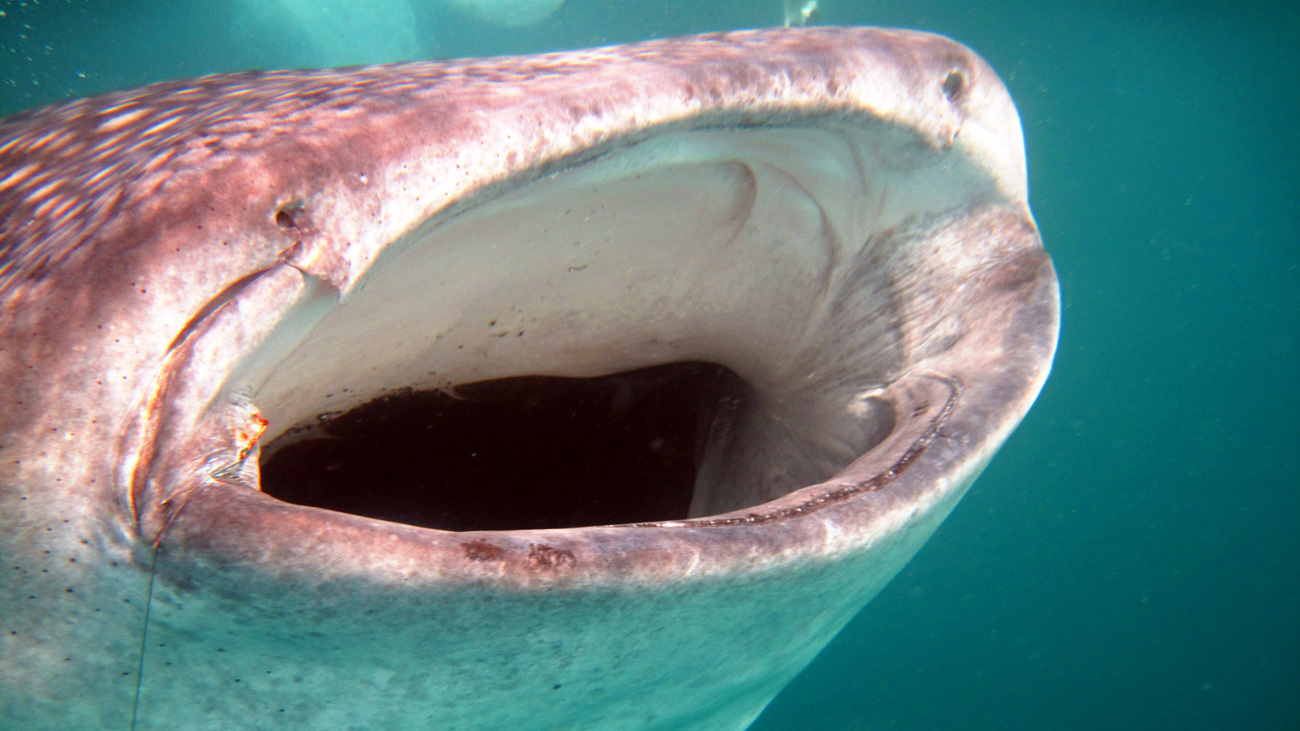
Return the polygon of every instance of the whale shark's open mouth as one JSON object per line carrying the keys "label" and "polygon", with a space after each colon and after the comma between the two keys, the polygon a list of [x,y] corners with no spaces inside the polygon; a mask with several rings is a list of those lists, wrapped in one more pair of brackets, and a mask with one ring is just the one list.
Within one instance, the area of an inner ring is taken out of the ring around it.
{"label": "whale shark's open mouth", "polygon": [[[245,395],[269,422],[262,459],[262,490],[291,502],[448,530],[560,527],[684,519],[749,508],[829,478],[881,441],[895,426],[894,408],[877,394],[913,367],[905,348],[896,280],[907,277],[909,238],[877,233],[921,215],[964,205],[933,172],[898,174],[880,165],[883,130],[794,129],[712,130],[665,134],[557,172],[422,226],[379,258],[353,293],[316,309],[306,336],[298,320],[290,352],[274,338],[245,359],[244,370],[267,375],[264,384],[236,384],[225,391]],[[265,351],[275,365],[252,365]],[[310,210],[294,212],[301,227]]]}

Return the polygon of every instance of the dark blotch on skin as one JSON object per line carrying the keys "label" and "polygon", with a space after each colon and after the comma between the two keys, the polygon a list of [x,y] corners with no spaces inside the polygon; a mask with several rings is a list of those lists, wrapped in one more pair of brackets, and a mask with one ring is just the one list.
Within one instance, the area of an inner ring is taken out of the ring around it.
{"label": "dark blotch on skin", "polygon": [[559,549],[543,544],[529,544],[530,551],[528,557],[529,564],[536,568],[553,569],[571,566],[575,560],[574,555],[571,551],[564,549]]}
{"label": "dark blotch on skin", "polygon": [[[406,391],[384,396],[338,416],[322,420],[311,436],[278,449],[270,445],[260,468],[263,492],[288,502],[408,524],[452,531],[542,529],[684,519],[693,496],[698,445],[706,436],[723,397],[745,391],[738,376],[720,365],[689,361],[596,378],[518,377],[457,386],[454,397],[438,391]],[[487,546],[467,543],[466,558],[489,561]]]}
{"label": "dark blotch on skin", "polygon": [[505,556],[503,549],[485,541],[479,540],[474,541],[469,541],[461,544],[467,559],[477,561],[495,561],[504,560]]}

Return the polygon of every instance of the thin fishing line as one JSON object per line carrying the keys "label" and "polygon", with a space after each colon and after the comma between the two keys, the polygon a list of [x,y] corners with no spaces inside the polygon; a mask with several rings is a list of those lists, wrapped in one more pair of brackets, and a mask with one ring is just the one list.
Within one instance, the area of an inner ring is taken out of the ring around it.
{"label": "thin fishing line", "polygon": [[156,541],[152,553],[144,619],[139,654],[139,661],[137,671],[137,678],[134,696],[130,727],[130,731],[135,731],[137,724],[138,710],[142,692],[143,672],[144,667],[150,616],[156,571],[156,564],[160,543]]}

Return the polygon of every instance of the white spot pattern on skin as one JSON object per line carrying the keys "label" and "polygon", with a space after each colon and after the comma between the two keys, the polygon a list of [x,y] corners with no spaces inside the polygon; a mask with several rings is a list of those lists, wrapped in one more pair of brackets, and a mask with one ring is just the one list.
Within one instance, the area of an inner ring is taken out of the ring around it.
{"label": "white spot pattern on skin", "polygon": [[[577,71],[608,71],[603,83],[627,91],[645,73],[672,76],[664,81],[679,88],[674,102],[663,101],[678,116],[720,104],[760,113],[767,100],[781,99],[787,86],[821,87],[815,98],[832,104],[855,79],[831,75],[838,49],[851,46],[860,31],[853,29],[821,29],[815,34],[733,33],[533,57],[399,64],[345,70],[246,72],[161,84],[25,112],[0,121],[0,170],[14,170],[0,180],[0,266],[12,276],[0,288],[42,278],[80,247],[92,244],[111,221],[127,221],[180,170],[201,177],[238,159],[270,159],[268,151],[326,154],[347,134],[360,135],[387,128],[415,129],[412,110],[423,109],[460,116],[449,121],[462,124],[472,114],[443,106],[444,99],[457,98],[466,109],[482,100],[488,106],[527,101],[522,82],[561,83]],[[573,103],[568,111],[581,145],[609,137],[600,120],[607,115],[597,94]],[[627,115],[630,126],[658,117],[657,110],[635,102]],[[57,202],[48,202],[56,188],[42,188],[52,180],[61,180]],[[435,115],[418,123],[435,129],[442,121]],[[534,145],[545,145],[546,130],[538,128]],[[63,206],[63,197],[87,202],[77,206]],[[890,43],[888,33],[878,33],[876,43]],[[818,60],[800,67],[802,57]]]}
{"label": "white spot pattern on skin", "polygon": [[148,113],[148,109],[141,108],[132,110],[119,115],[100,123],[99,130],[103,132],[114,132],[126,126],[139,119]]}
{"label": "white spot pattern on skin", "polygon": [[17,170],[0,180],[0,189],[5,189],[13,186],[21,182],[33,172],[38,169],[37,163],[31,163]]}

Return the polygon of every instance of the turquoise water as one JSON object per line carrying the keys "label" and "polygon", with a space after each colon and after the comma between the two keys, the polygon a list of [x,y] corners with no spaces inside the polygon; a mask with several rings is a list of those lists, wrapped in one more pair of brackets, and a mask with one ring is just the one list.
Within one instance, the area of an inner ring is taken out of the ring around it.
{"label": "turquoise water", "polygon": [[[914,561],[767,710],[755,729],[1108,728],[1296,728],[1300,723],[1300,384],[1300,126],[1300,24],[1287,4],[1072,2],[824,2],[819,19],[824,23],[897,25],[941,32],[970,44],[1001,72],[1018,104],[1026,132],[1033,208],[1063,284],[1063,333],[1054,373],[1030,416],[959,507]],[[250,23],[231,2],[60,2],[0,2],[0,112],[159,79],[250,67],[293,66],[323,52],[289,22]],[[435,8],[415,12],[416,44],[429,57],[539,51],[780,22],[780,2],[571,2],[540,24],[505,31]]]}

